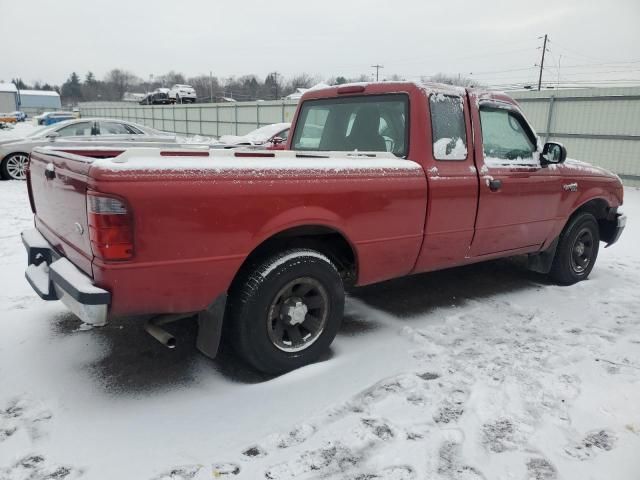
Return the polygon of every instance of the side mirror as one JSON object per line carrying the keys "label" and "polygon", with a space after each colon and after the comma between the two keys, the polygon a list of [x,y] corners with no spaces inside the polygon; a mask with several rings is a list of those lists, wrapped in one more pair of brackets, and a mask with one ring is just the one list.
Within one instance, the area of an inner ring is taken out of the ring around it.
{"label": "side mirror", "polygon": [[276,136],[271,139],[271,143],[274,145],[279,145],[285,142],[285,141],[283,138],[279,137]]}
{"label": "side mirror", "polygon": [[547,142],[544,146],[541,155],[541,165],[545,166],[551,164],[560,164],[564,162],[567,156],[567,152],[565,147],[562,144],[554,142]]}
{"label": "side mirror", "polygon": [[57,132],[51,132],[44,137],[50,140],[48,141],[56,141],[54,140],[60,136],[61,135]]}

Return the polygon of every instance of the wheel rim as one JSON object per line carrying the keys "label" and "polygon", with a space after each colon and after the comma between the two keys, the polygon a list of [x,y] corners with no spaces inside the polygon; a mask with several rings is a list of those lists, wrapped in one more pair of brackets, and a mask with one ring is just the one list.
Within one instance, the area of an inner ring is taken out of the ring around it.
{"label": "wheel rim", "polygon": [[267,328],[269,339],[275,347],[284,352],[298,352],[310,347],[320,337],[326,326],[329,307],[329,297],[327,292],[320,282],[310,277],[301,277],[286,284],[275,296],[268,311],[267,322]]}
{"label": "wheel rim", "polygon": [[28,156],[23,154],[18,154],[10,157],[6,162],[6,169],[11,179],[22,180],[26,180],[26,170],[28,163]]}
{"label": "wheel rim", "polygon": [[580,275],[585,273],[592,261],[594,242],[593,234],[589,228],[583,228],[577,235],[572,247],[571,256],[571,265],[572,269],[575,273]]}

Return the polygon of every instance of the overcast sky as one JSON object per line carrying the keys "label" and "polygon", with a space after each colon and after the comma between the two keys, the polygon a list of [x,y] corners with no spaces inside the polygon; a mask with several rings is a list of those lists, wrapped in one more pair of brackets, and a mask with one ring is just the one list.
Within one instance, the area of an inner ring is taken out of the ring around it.
{"label": "overcast sky", "polygon": [[533,82],[538,78],[534,64],[540,61],[540,36],[548,32],[550,39],[545,80],[557,81],[559,62],[561,81],[583,81],[615,79],[640,79],[640,0],[526,0],[450,0],[434,2],[426,0],[371,0],[273,1],[243,0],[219,2],[208,0],[0,0],[0,81],[20,77],[28,83],[39,81],[60,84],[75,70],[83,77],[90,70],[100,79],[111,68],[126,68],[145,80],[173,69],[189,76],[210,73],[222,77],[255,73],[261,77],[274,70],[286,76],[304,72],[324,78],[340,75],[353,76],[373,73],[372,64],[383,64],[382,76],[397,74],[410,79],[440,73],[467,75],[486,83],[501,85],[513,82]]}

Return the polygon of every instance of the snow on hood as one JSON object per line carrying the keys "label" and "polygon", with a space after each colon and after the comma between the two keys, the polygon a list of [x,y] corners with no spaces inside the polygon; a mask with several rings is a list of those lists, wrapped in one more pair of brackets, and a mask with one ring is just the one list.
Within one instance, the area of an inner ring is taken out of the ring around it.
{"label": "snow on hood", "polygon": [[617,175],[606,169],[598,166],[595,166],[589,163],[575,159],[567,158],[563,163],[559,165],[552,164],[547,167],[552,169],[561,167],[571,171],[578,171],[581,175],[596,176],[605,176],[617,178]]}
{"label": "snow on hood", "polygon": [[265,143],[267,141],[276,134],[283,130],[290,128],[291,124],[289,123],[276,123],[259,128],[243,136],[227,135],[221,136],[219,140],[221,143],[235,145],[233,144],[245,143],[253,145]]}

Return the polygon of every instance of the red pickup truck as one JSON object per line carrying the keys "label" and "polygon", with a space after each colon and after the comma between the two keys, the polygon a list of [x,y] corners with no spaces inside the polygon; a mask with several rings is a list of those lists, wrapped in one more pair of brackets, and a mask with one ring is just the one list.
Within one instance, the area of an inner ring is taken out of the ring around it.
{"label": "red pickup truck", "polygon": [[32,152],[27,184],[36,227],[22,234],[28,254],[27,279],[44,300],[60,299],[84,321],[99,325],[116,316],[141,316],[149,333],[170,347],[176,341],[161,325],[181,318],[194,317],[199,321],[198,349],[213,358],[223,336],[249,364],[265,372],[280,373],[313,361],[328,348],[341,324],[345,289],[407,275],[515,255],[527,255],[531,269],[547,273],[561,285],[586,279],[594,265],[601,240],[610,246],[620,237],[626,218],[617,211],[624,198],[620,178],[602,169],[566,158],[566,149],[556,142],[542,145],[515,101],[503,94],[441,85],[398,82],[348,85],[307,92],[300,101],[285,152],[201,150],[184,148],[76,149],[37,148]]}

